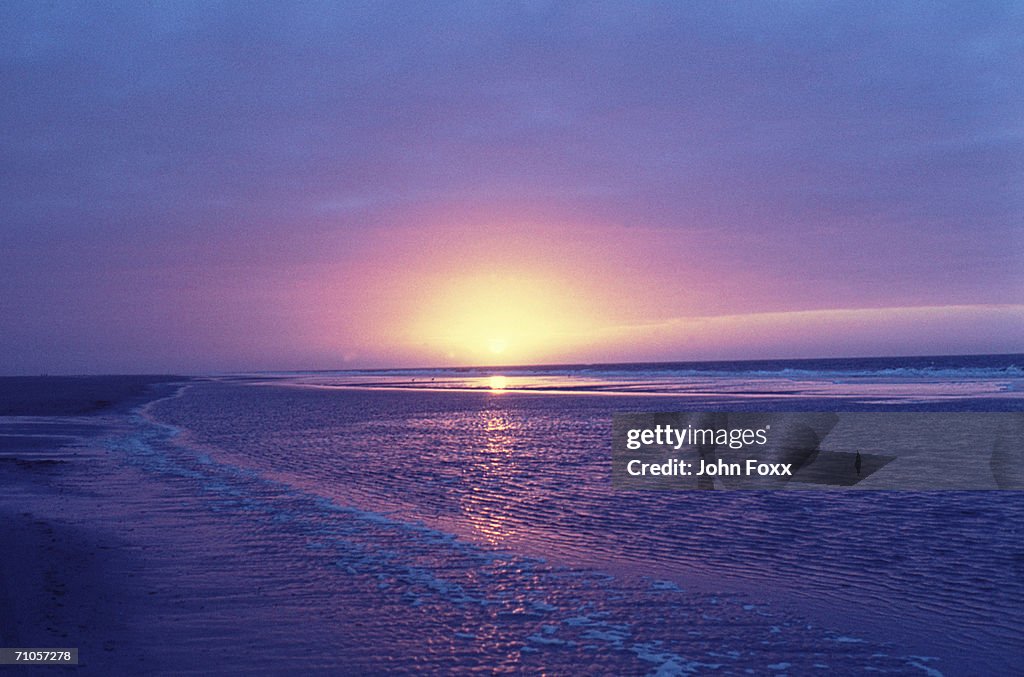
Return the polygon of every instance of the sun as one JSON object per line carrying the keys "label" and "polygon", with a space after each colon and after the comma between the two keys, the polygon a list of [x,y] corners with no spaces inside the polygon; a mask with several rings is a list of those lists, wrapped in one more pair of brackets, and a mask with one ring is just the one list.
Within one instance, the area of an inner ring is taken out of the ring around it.
{"label": "sun", "polygon": [[447,276],[442,280],[424,282],[419,293],[424,297],[408,332],[411,341],[439,354],[454,355],[448,361],[480,365],[536,363],[564,350],[586,336],[586,310],[574,295],[562,292],[567,286],[558,275],[533,270],[525,266],[520,269],[502,266],[481,272]]}
{"label": "sun", "polygon": [[488,348],[490,352],[496,355],[499,355],[505,352],[508,347],[508,342],[506,339],[498,337],[494,337],[488,340]]}
{"label": "sun", "polygon": [[507,385],[507,377],[500,375],[492,375],[489,380],[489,386],[491,390],[502,391],[506,389]]}

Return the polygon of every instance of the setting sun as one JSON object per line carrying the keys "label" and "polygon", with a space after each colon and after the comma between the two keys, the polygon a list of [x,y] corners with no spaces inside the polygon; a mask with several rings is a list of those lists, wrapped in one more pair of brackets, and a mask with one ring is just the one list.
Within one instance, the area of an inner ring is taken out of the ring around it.
{"label": "setting sun", "polygon": [[508,345],[507,339],[499,338],[491,338],[488,345],[490,351],[495,354],[501,354],[507,349]]}
{"label": "setting sun", "polygon": [[448,355],[450,359],[472,363],[492,363],[499,355],[503,362],[521,363],[544,359],[575,346],[585,337],[592,322],[569,291],[565,282],[552,275],[526,270],[487,273],[454,278],[446,276],[434,285],[425,288],[419,319],[412,328],[414,340],[428,349]]}

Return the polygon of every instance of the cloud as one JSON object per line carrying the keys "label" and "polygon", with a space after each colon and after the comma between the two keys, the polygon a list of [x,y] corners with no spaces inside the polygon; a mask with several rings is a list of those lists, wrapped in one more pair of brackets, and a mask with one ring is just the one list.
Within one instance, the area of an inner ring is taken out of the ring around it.
{"label": "cloud", "polygon": [[[617,326],[604,329],[595,344],[643,355],[645,360],[672,361],[682,352],[694,359],[782,358],[934,354],[996,354],[1017,352],[1020,346],[1015,337],[1024,334],[1024,305],[986,305],[862,308],[674,318],[663,322]],[[610,359],[612,355],[603,355],[598,359]]]}

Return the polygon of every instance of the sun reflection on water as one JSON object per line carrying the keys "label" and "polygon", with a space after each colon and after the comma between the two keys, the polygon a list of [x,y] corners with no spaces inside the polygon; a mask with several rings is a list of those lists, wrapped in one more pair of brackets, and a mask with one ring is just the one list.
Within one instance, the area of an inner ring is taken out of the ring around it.
{"label": "sun reflection on water", "polygon": [[509,519],[509,515],[514,512],[507,503],[509,494],[501,489],[515,483],[515,466],[518,461],[514,453],[520,425],[511,417],[501,411],[485,410],[478,413],[479,431],[480,435],[474,439],[474,447],[470,452],[470,465],[467,469],[472,476],[473,488],[463,496],[461,503],[462,512],[471,528],[490,545],[498,545],[514,535],[513,523]]}

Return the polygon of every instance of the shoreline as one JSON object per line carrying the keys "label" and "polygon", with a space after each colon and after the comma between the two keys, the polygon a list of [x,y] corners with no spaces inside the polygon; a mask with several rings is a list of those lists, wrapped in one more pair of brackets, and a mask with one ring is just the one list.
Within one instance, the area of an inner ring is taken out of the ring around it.
{"label": "shoreline", "polygon": [[164,396],[163,386],[186,380],[176,376],[0,377],[0,485],[4,490],[0,500],[0,562],[0,646],[31,648],[79,648],[79,667],[130,674],[144,671],[144,657],[133,649],[133,611],[146,601],[133,581],[145,565],[133,554],[137,550],[125,535],[99,525],[92,511],[113,512],[114,498],[83,490],[75,481],[102,460],[103,451],[94,446],[95,440],[116,425],[117,418],[144,404]]}
{"label": "shoreline", "polygon": [[[259,534],[267,525],[244,507],[202,489],[171,467],[163,471],[151,448],[134,458],[135,414],[174,391],[158,387],[166,383],[182,384],[183,379],[147,379],[102,383],[103,377],[88,377],[76,400],[64,391],[56,404],[39,406],[41,389],[0,399],[19,415],[0,417],[0,540],[0,611],[0,646],[12,648],[79,648],[79,669],[93,675],[186,674],[279,674],[296,669],[306,674],[334,674],[338,665],[358,666],[367,673],[387,665],[387,657],[376,654],[374,639],[379,633],[357,629],[361,623],[383,628],[393,617],[368,604],[366,591],[333,586],[333,563],[323,554],[307,553],[295,570],[293,554],[308,552],[308,536],[273,527],[270,539]],[[347,599],[336,622],[323,624],[323,610],[341,598]],[[92,406],[96,393],[121,393],[122,399]],[[45,675],[68,666],[40,666]],[[354,627],[346,618],[360,618]],[[280,573],[288,565],[293,574]]]}

